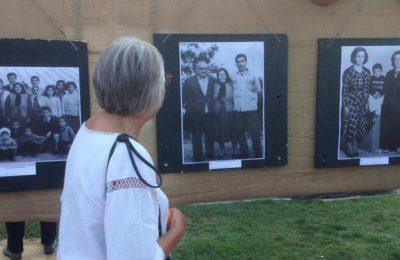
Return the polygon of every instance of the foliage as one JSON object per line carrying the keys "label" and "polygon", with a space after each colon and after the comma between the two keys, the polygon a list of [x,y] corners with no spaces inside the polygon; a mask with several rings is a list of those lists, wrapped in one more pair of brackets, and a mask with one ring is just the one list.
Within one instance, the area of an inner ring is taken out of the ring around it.
{"label": "foliage", "polygon": [[215,55],[218,51],[218,47],[216,44],[206,43],[181,43],[180,53],[181,57],[180,56],[181,62],[181,82],[184,82],[185,79],[195,74],[194,67],[198,59],[202,59],[206,60],[210,67],[210,73],[216,73],[218,67],[213,63],[213,59]]}

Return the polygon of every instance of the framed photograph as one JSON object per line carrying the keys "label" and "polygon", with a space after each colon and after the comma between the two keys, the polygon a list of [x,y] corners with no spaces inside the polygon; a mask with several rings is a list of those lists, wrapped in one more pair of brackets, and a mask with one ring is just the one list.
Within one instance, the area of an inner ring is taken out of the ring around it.
{"label": "framed photograph", "polygon": [[90,113],[87,44],[82,42],[36,40],[2,39],[0,43],[0,51],[3,55],[0,61],[0,191],[10,191],[35,189],[58,188],[62,187],[64,177],[65,163],[69,149],[82,122],[88,118]]}
{"label": "framed photograph", "polygon": [[167,83],[166,100],[157,118],[157,132],[158,166],[161,172],[178,172],[236,168],[277,166],[284,165],[287,160],[287,132],[286,128],[287,114],[287,35],[211,35],[155,34],[154,43],[164,57]]}
{"label": "framed photograph", "polygon": [[316,133],[316,167],[324,167],[378,165],[400,163],[400,39],[320,39],[319,44],[318,74],[317,116]]}

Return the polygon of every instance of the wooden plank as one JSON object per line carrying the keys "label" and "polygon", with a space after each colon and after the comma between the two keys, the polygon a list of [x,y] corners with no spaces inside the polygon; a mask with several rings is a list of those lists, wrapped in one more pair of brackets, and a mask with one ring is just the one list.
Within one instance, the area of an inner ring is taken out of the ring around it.
{"label": "wooden plank", "polygon": [[[395,26],[398,22],[400,3],[396,0],[387,0],[383,1],[367,0],[356,10],[359,0],[339,1],[332,6],[324,7],[313,4],[311,0],[250,0],[251,6],[248,1],[238,0],[201,1],[191,0],[115,0],[37,0],[44,10],[69,38],[88,41],[89,54],[90,78],[100,51],[111,41],[117,37],[128,34],[151,41],[153,33],[287,33],[289,37],[288,135],[289,147],[289,165],[281,168],[265,169],[231,170],[185,174],[172,174],[164,176],[164,189],[170,197],[172,206],[200,202],[256,198],[275,196],[305,195],[319,193],[382,190],[400,187],[399,166],[317,170],[313,168],[314,155],[317,51],[316,40],[320,38],[333,37],[340,32],[341,37],[398,37],[400,33],[400,26]],[[23,38],[66,39],[30,0],[0,1],[0,36],[4,38]],[[0,222],[14,220],[57,220],[59,216],[59,202],[60,190],[0,193]],[[155,122],[150,122],[145,128],[141,141],[149,150],[155,160],[156,154]],[[99,111],[95,98],[93,86],[90,90],[92,111]]]}

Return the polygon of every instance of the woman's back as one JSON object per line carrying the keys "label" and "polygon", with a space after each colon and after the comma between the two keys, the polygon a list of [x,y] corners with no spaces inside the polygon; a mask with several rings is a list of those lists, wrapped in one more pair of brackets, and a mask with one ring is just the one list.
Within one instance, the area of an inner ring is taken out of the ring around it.
{"label": "woman's back", "polygon": [[[153,238],[145,241],[153,242],[158,239],[157,227],[158,213],[155,202],[159,201],[163,212],[162,217],[164,223],[168,206],[166,198],[159,189],[151,191],[146,189],[138,190],[140,185],[129,185],[127,181],[138,180],[134,170],[129,160],[128,152],[124,143],[118,144],[112,157],[106,174],[108,157],[112,146],[119,134],[115,133],[98,132],[89,129],[83,124],[75,139],[68,156],[63,194],[61,198],[62,204],[62,211],[60,225],[60,247],[58,253],[58,259],[114,259],[112,248],[119,248],[122,239],[129,239],[129,243],[136,243],[130,236],[138,233],[132,225],[132,221],[141,222],[144,215],[154,227]],[[141,161],[135,158],[137,164],[144,179],[155,185],[155,177]],[[135,148],[146,160],[152,162],[148,153],[139,143],[131,141]],[[132,203],[130,196],[134,197],[144,202],[149,201],[154,207],[141,207]],[[111,234],[114,223],[117,232],[121,232],[120,228],[130,230],[130,234]],[[156,250],[151,250],[152,245],[138,243],[138,245],[147,248],[147,252]],[[124,252],[120,252],[118,259],[124,259]],[[135,212],[130,212],[130,207]],[[141,212],[137,212],[138,206]],[[124,247],[128,253],[128,248]]]}

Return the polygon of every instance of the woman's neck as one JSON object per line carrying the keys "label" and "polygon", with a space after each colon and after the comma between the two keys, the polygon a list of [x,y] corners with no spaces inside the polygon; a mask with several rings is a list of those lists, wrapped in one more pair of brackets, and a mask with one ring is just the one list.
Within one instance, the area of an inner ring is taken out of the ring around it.
{"label": "woman's neck", "polygon": [[147,117],[133,116],[124,116],[113,114],[103,111],[101,111],[92,116],[86,123],[86,126],[90,129],[98,131],[106,132],[119,133],[124,133],[134,137],[134,138],[139,139],[142,129],[145,123],[151,119]]}

